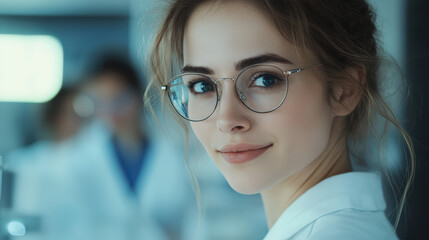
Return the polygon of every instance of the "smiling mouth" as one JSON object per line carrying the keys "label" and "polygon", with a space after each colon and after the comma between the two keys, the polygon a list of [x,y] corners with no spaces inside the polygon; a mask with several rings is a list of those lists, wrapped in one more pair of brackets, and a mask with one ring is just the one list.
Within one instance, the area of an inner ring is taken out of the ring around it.
{"label": "smiling mouth", "polygon": [[225,161],[232,164],[239,164],[243,163],[248,162],[259,157],[261,155],[269,148],[273,145],[272,144],[270,145],[256,149],[252,149],[241,151],[220,152]]}

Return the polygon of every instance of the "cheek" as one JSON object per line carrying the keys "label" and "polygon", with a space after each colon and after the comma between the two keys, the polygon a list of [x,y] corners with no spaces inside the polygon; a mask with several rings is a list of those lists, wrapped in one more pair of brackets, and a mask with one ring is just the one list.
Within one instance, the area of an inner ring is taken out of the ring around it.
{"label": "cheek", "polygon": [[192,129],[194,133],[198,139],[202,144],[208,153],[209,151],[210,144],[209,140],[211,139],[210,136],[212,136],[210,129],[214,129],[213,128],[209,126],[208,122],[202,121],[204,122],[191,122],[190,124]]}
{"label": "cheek", "polygon": [[303,86],[306,88],[305,92],[296,91],[287,98],[284,110],[278,113],[283,115],[283,117],[278,116],[274,117],[275,125],[282,129],[278,140],[284,150],[283,154],[289,157],[295,161],[304,162],[308,163],[316,158],[325,149],[330,137],[330,132],[333,116],[324,98],[324,92],[321,86],[312,87],[310,86]]}

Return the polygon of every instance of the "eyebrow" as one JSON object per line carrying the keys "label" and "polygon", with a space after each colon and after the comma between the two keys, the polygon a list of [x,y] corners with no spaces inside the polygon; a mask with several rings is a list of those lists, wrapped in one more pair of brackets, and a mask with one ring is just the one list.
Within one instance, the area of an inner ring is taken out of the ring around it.
{"label": "eyebrow", "polygon": [[241,70],[249,66],[256,64],[258,64],[270,62],[276,62],[281,63],[292,64],[292,62],[291,61],[276,54],[264,54],[260,55],[248,58],[241,60],[235,64],[236,71],[237,70]]}
{"label": "eyebrow", "polygon": [[[270,62],[275,62],[288,64],[292,64],[293,63],[289,60],[276,54],[268,53],[270,54],[265,54],[259,55],[241,60],[235,64],[235,68],[237,71],[245,68],[252,65]],[[182,73],[190,73],[188,72],[195,73],[207,74],[211,75],[215,73],[214,72],[213,69],[207,67],[201,66],[197,66],[187,65],[182,68]]]}
{"label": "eyebrow", "polygon": [[207,67],[198,66],[186,65],[186,66],[182,68],[182,73],[196,73],[207,74],[211,75],[214,74],[214,71],[211,69]]}

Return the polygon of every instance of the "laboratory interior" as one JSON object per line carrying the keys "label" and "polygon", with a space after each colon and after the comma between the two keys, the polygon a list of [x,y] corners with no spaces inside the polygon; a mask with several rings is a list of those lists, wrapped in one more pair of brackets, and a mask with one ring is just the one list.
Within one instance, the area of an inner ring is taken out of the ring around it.
{"label": "laboratory interior", "polygon": [[[184,132],[177,122],[156,103],[153,107],[157,120],[143,102],[143,92],[150,79],[148,53],[166,0],[0,0],[0,240],[129,240],[133,239],[168,240],[254,240],[263,239],[268,229],[261,197],[257,195],[242,195],[232,189],[191,132],[187,148],[182,136]],[[413,186],[410,190],[397,232],[400,239],[422,239],[429,222],[429,140],[428,113],[429,70],[429,0],[368,0],[377,14],[378,35],[387,54],[392,57],[400,70],[393,78],[406,81],[405,87],[395,88],[395,84],[386,88],[389,93],[388,101],[413,140],[416,157],[416,166]],[[397,134],[388,134],[385,146],[389,153],[386,157],[389,168],[394,169],[397,179],[404,179],[404,147]],[[398,197],[404,186],[404,182],[399,182],[388,195]],[[376,154],[377,149],[368,149],[367,155]]]}

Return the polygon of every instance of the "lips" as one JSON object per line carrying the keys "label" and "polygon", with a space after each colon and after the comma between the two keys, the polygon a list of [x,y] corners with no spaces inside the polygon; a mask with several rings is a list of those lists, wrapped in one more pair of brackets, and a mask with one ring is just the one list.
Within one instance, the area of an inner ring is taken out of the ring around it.
{"label": "lips", "polygon": [[227,145],[221,148],[219,151],[224,159],[229,163],[234,164],[239,164],[243,163],[248,162],[258,157],[263,154],[266,150],[272,146],[272,144],[268,145],[261,145],[241,144],[237,144],[233,145]]}

